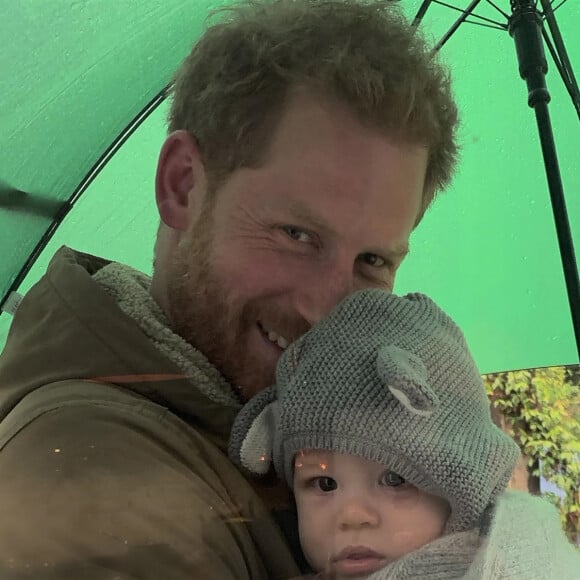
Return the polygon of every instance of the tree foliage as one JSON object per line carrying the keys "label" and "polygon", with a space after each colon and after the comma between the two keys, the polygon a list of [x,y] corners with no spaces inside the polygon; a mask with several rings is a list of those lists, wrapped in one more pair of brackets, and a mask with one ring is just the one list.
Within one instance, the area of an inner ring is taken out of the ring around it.
{"label": "tree foliage", "polygon": [[548,481],[562,490],[564,497],[549,493],[548,498],[558,506],[565,531],[573,542],[580,543],[580,366],[543,368],[490,374],[483,377],[493,406],[506,418],[511,434],[515,438],[528,462],[529,469],[534,476],[542,476]]}

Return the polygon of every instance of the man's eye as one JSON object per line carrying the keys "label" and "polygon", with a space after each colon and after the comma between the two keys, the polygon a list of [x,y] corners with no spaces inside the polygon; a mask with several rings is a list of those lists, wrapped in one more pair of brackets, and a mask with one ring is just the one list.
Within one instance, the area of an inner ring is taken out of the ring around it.
{"label": "man's eye", "polygon": [[293,226],[283,226],[283,231],[292,239],[299,242],[306,243],[310,241],[311,237],[309,233],[297,227]]}
{"label": "man's eye", "polygon": [[384,267],[387,263],[385,259],[381,257],[376,254],[370,253],[365,253],[360,256],[360,260],[366,264],[371,266],[375,268],[380,268]]}
{"label": "man's eye", "polygon": [[380,479],[379,484],[388,487],[399,487],[405,484],[406,480],[403,477],[392,471],[387,470],[382,474]]}
{"label": "man's eye", "polygon": [[315,488],[325,493],[333,491],[337,489],[337,483],[334,479],[330,477],[325,476],[323,477],[319,477],[314,479],[312,483]]}

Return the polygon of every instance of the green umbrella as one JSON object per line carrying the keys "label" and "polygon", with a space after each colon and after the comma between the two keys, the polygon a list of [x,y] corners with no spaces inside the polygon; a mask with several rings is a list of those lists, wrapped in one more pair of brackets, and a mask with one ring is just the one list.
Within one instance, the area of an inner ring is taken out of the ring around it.
{"label": "green umbrella", "polygon": [[[580,281],[574,247],[572,239],[556,149],[548,106],[551,98],[546,82],[547,65],[545,43],[551,53],[555,64],[569,93],[580,120],[580,92],[568,54],[555,14],[555,10],[550,0],[540,0],[543,12],[539,9],[537,0],[510,0],[511,14],[507,14],[491,1],[486,0],[507,22],[499,22],[474,13],[482,0],[472,0],[468,6],[446,34],[435,46],[435,51],[439,51],[465,21],[470,17],[476,17],[488,27],[508,31],[514,39],[520,75],[527,85],[528,93],[528,104],[535,112],[558,240],[578,353],[580,357]],[[412,26],[418,26],[435,0],[423,0]],[[567,1],[563,0],[558,7]]]}
{"label": "green umbrella", "polygon": [[[90,2],[21,0],[17,3],[0,0],[0,35],[4,40],[0,56],[0,151],[0,296],[16,290],[23,294],[42,274],[52,253],[62,244],[119,260],[150,273],[157,219],[153,191],[156,157],[164,137],[167,104],[162,97],[173,73],[199,34],[212,4],[204,0],[94,0]],[[463,158],[454,186],[441,196],[413,236],[411,254],[401,270],[396,291],[421,290],[436,299],[464,328],[482,372],[578,363],[560,256],[534,116],[526,104],[525,84],[520,80],[513,41],[507,33],[462,23],[440,53],[452,68],[463,124],[461,135]],[[547,77],[552,97],[551,112],[574,241],[580,247],[580,177],[579,164],[580,126],[564,85],[552,67]],[[430,7],[421,25],[436,43],[458,16],[450,8],[438,4]],[[574,39],[580,19],[580,3],[567,1],[557,12],[563,39]],[[411,20],[423,2],[407,0],[402,5]],[[580,62],[580,43],[568,43],[571,63]],[[11,316],[0,315],[0,341],[5,339]],[[26,276],[19,276],[26,264],[32,265]],[[507,10],[508,0],[496,0]]]}

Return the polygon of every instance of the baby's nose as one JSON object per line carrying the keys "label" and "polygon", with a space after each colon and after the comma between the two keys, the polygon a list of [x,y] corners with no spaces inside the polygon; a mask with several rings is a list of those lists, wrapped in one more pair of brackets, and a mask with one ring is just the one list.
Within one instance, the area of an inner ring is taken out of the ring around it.
{"label": "baby's nose", "polygon": [[338,520],[338,524],[341,529],[354,529],[362,527],[374,527],[380,524],[380,516],[378,510],[374,508],[368,500],[364,498],[351,498],[340,508]]}

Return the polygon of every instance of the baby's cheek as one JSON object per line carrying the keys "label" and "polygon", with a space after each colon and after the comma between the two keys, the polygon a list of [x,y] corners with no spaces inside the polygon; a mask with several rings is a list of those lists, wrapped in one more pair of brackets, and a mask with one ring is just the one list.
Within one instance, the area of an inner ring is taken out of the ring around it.
{"label": "baby's cheek", "polygon": [[450,514],[450,507],[446,500],[421,491],[422,496],[417,506],[418,512],[415,518],[418,522],[416,538],[420,545],[424,545],[442,536],[445,527]]}
{"label": "baby's cheek", "polygon": [[431,510],[431,517],[433,524],[439,531],[439,536],[443,534],[443,532],[451,513],[451,508],[448,502],[444,499],[433,495],[429,495]]}
{"label": "baby's cheek", "polygon": [[314,570],[320,570],[324,569],[329,553],[329,530],[324,531],[324,524],[321,520],[319,510],[312,506],[300,505],[297,498],[298,515],[299,519],[299,534],[302,550],[307,561]]}
{"label": "baby's cheek", "polygon": [[386,522],[385,534],[389,539],[386,545],[388,559],[395,560],[429,543],[442,536],[449,513],[449,506],[444,500],[417,490],[417,495],[413,501],[403,502],[394,509],[389,510],[389,516],[385,518]]}

